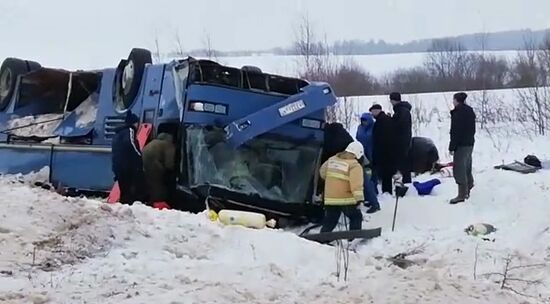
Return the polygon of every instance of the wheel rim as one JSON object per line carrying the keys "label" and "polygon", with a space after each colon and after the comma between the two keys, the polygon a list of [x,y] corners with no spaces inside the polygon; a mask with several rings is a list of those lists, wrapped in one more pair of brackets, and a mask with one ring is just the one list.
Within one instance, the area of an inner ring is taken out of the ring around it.
{"label": "wheel rim", "polygon": [[8,96],[11,85],[11,78],[12,80],[11,72],[8,68],[0,75],[0,102]]}
{"label": "wheel rim", "polygon": [[134,77],[134,72],[135,70],[133,61],[129,61],[125,67],[123,71],[122,80],[122,88],[123,90],[125,95],[129,94],[130,92],[130,88],[131,88]]}

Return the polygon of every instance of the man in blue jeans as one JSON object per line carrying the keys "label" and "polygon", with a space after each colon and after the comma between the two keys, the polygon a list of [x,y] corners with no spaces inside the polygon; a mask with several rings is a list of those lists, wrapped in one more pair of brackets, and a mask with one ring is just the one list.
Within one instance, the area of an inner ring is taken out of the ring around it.
{"label": "man in blue jeans", "polygon": [[366,213],[374,213],[380,210],[380,206],[377,197],[377,193],[376,184],[373,179],[372,174],[373,143],[373,135],[374,119],[371,113],[364,113],[361,117],[361,123],[358,128],[356,138],[363,146],[365,154],[363,163],[364,171],[364,192],[365,200],[367,201],[366,206],[370,207]]}

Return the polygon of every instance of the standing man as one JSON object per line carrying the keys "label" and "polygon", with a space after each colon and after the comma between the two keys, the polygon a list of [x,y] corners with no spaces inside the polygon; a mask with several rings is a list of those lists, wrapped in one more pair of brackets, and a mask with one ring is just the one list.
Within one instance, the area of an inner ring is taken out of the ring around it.
{"label": "standing man", "polygon": [[144,178],[141,152],[136,138],[137,128],[139,124],[139,117],[128,111],[125,118],[125,124],[121,127],[117,129],[112,141],[112,170],[120,189],[120,202],[124,204],[131,204],[136,201],[146,202],[146,193],[144,185]]}
{"label": "standing man", "polygon": [[386,113],[382,111],[382,107],[378,104],[374,104],[369,110],[376,120],[373,129],[373,166],[377,176],[382,180],[382,192],[392,194],[392,178],[396,171],[394,155],[395,151],[393,139],[394,134],[392,120]]}
{"label": "standing man", "polygon": [[455,180],[458,186],[458,196],[450,200],[450,204],[455,204],[463,202],[469,198],[470,192],[474,185],[472,170],[472,155],[475,139],[476,126],[475,125],[476,116],[472,108],[465,103],[467,97],[466,93],[461,92],[454,94],[453,101],[454,108],[451,112],[451,118],[450,141],[449,150],[453,158],[453,172]]}
{"label": "standing man", "polygon": [[409,152],[412,139],[412,125],[411,110],[412,106],[407,101],[401,101],[401,94],[397,92],[394,92],[389,95],[391,104],[393,105],[393,110],[394,114],[392,117],[393,124],[395,129],[395,148],[397,169],[402,174],[402,182],[406,184],[411,182],[411,166],[409,156]]}
{"label": "standing man", "polygon": [[325,215],[321,232],[332,232],[337,225],[342,212],[350,219],[349,230],[360,230],[362,226],[362,215],[359,206],[364,201],[363,184],[363,180],[364,176],[362,167],[358,160],[364,156],[363,145],[358,142],[352,142],[345,150],[328,159],[320,168],[320,177],[325,180],[324,195]]}
{"label": "standing man", "polygon": [[176,148],[173,142],[173,136],[168,133],[160,133],[157,137],[144,147],[143,152],[143,161],[145,173],[145,177],[149,190],[149,199],[155,209],[169,209],[168,200],[174,183],[175,177],[174,171],[175,155]]}
{"label": "standing man", "polygon": [[363,146],[365,154],[363,164],[364,168],[364,196],[367,202],[364,204],[369,207],[370,207],[367,213],[374,213],[380,210],[380,207],[377,196],[376,183],[373,178],[372,166],[373,154],[373,135],[374,119],[371,113],[363,113],[361,117],[361,123],[358,127],[357,131],[356,138]]}
{"label": "standing man", "polygon": [[[324,136],[322,153],[320,162],[321,164],[327,161],[330,157],[334,156],[338,153],[342,152],[346,149],[348,145],[354,141],[352,136],[348,132],[341,123],[334,122],[332,123],[326,123],[324,130]],[[324,184],[322,181],[317,184],[317,193],[322,192],[324,188]]]}

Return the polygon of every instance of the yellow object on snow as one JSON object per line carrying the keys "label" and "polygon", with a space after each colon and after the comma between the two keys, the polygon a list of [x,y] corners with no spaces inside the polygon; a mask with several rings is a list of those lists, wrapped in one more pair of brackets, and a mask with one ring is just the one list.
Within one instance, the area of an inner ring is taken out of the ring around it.
{"label": "yellow object on snow", "polygon": [[215,211],[211,210],[208,210],[208,215],[207,215],[210,220],[213,221],[217,221],[218,219],[218,215]]}
{"label": "yellow object on snow", "polygon": [[238,225],[246,227],[251,228],[261,229],[267,227],[275,227],[276,222],[273,220],[266,221],[265,215],[259,213],[242,211],[230,210],[221,210],[217,215],[220,222],[226,225]]}

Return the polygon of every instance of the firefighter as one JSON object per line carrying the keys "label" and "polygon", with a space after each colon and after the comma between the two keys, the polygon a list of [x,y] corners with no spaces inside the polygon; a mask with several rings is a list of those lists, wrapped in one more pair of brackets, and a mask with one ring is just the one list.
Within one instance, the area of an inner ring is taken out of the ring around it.
{"label": "firefighter", "polygon": [[173,140],[173,136],[168,133],[160,133],[157,137],[145,146],[143,150],[143,162],[146,180],[149,192],[149,199],[155,209],[169,209],[170,207],[167,202],[170,196],[170,186],[174,184],[175,177],[174,173],[175,153],[176,149]]}
{"label": "firefighter", "polygon": [[359,207],[364,200],[363,187],[363,169],[359,161],[364,155],[363,145],[359,142],[355,141],[348,145],[345,151],[341,152],[330,158],[320,167],[320,177],[325,180],[324,196],[325,216],[321,232],[332,232],[338,223],[341,213],[344,213],[349,219],[349,230],[360,230],[362,225],[362,214]]}
{"label": "firefighter", "polygon": [[136,201],[146,202],[146,195],[141,152],[137,140],[137,128],[139,124],[139,117],[128,111],[125,118],[125,122],[123,126],[117,129],[112,141],[112,168],[115,179],[118,183],[120,190],[120,202],[124,204],[131,204]]}

